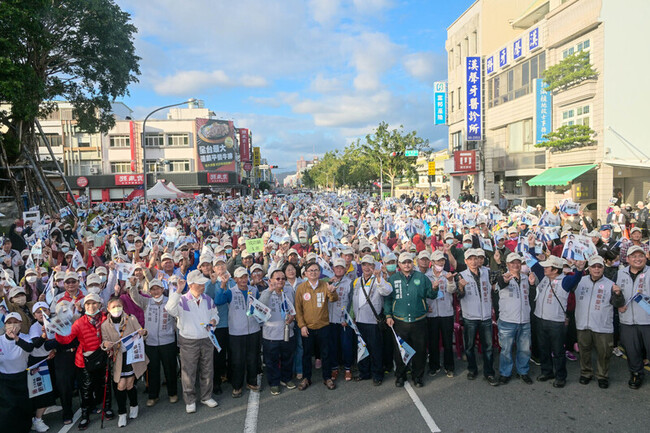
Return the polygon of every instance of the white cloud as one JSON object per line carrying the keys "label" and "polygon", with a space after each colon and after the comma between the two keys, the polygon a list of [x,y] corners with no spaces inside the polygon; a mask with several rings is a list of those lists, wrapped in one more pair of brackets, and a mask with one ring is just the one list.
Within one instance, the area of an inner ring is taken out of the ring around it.
{"label": "white cloud", "polygon": [[435,54],[430,52],[419,52],[405,56],[404,61],[403,60],[405,70],[413,77],[427,83],[432,83],[437,73],[439,73],[438,67],[441,63]]}
{"label": "white cloud", "polygon": [[192,71],[181,71],[161,79],[154,84],[154,90],[161,95],[182,95],[193,94],[216,87],[262,87],[267,85],[266,79],[262,77],[246,75],[238,79],[234,79],[230,77],[222,70],[209,71],[190,70]]}
{"label": "white cloud", "polygon": [[338,92],[343,90],[343,83],[341,79],[332,77],[333,78],[327,78],[320,72],[312,81],[309,88],[313,91],[323,94],[334,92]]}
{"label": "white cloud", "polygon": [[344,126],[355,127],[362,126],[380,119],[390,111],[392,105],[392,94],[387,91],[382,91],[371,95],[338,95],[334,97],[325,98],[321,100],[304,100],[293,105],[294,112],[304,114],[308,114],[313,115],[315,126],[337,127]]}
{"label": "white cloud", "polygon": [[309,0],[309,8],[315,21],[322,25],[328,25],[332,23],[340,10],[341,4],[341,0]]}
{"label": "white cloud", "polygon": [[353,82],[355,89],[362,91],[374,91],[379,89],[381,82],[381,76],[395,64],[401,50],[401,47],[393,43],[387,35],[382,33],[365,33],[353,38],[350,38],[349,42],[352,52],[352,58],[351,62],[357,71],[357,75]]}
{"label": "white cloud", "polygon": [[365,14],[369,14],[380,12],[392,6],[392,1],[388,0],[353,0],[353,3],[356,9],[361,13]]}

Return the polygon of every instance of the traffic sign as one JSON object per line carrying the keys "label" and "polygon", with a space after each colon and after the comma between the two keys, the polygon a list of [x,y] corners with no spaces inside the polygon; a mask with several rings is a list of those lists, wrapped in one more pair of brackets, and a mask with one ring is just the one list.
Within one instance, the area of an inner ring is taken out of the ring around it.
{"label": "traffic sign", "polygon": [[404,154],[405,156],[410,157],[415,156],[416,158],[419,154],[419,152],[416,148],[415,150],[406,150]]}
{"label": "traffic sign", "polygon": [[429,161],[428,164],[428,175],[430,176],[434,176],[435,174],[436,167],[435,166],[435,161]]}

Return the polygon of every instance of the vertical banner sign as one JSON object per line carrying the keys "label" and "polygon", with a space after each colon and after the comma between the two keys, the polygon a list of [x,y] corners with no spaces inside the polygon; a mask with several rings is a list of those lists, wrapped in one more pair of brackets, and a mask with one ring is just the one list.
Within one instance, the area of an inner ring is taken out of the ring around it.
{"label": "vertical banner sign", "polygon": [[489,57],[488,57],[486,61],[486,70],[487,74],[492,74],[494,71],[494,57],[493,55]]}
{"label": "vertical banner sign", "polygon": [[536,143],[547,141],[543,136],[551,132],[552,130],[552,94],[548,91],[544,89],[545,85],[542,79],[535,79],[536,122]]}
{"label": "vertical banner sign", "polygon": [[129,130],[130,146],[131,158],[130,167],[132,172],[137,172],[137,153],[136,149],[135,130],[135,126],[134,121],[129,121]]}
{"label": "vertical banner sign", "polygon": [[434,161],[429,161],[428,164],[428,174],[429,176],[433,176],[435,175],[436,167],[436,162]]}
{"label": "vertical banner sign", "polygon": [[261,158],[260,147],[253,147],[253,166],[258,167],[261,163]]}
{"label": "vertical banner sign", "polygon": [[539,34],[539,27],[530,31],[528,37],[528,47],[529,51],[533,51],[540,47]]}
{"label": "vertical banner sign", "polygon": [[466,78],[467,100],[466,118],[467,130],[467,140],[474,141],[482,139],[482,126],[481,117],[482,113],[481,94],[481,57],[466,57]]}
{"label": "vertical banner sign", "polygon": [[520,39],[515,40],[513,47],[513,59],[516,60],[520,58],[522,56],[523,52],[522,38],[518,38]]}
{"label": "vertical banner sign", "polygon": [[446,98],[447,86],[446,82],[439,82],[434,82],[434,94],[435,114],[434,125],[442,125],[446,124]]}
{"label": "vertical banner sign", "polygon": [[235,160],[238,149],[235,147],[236,141],[234,125],[232,121],[205,119],[196,119],[197,139],[198,167],[198,171],[222,171],[235,172]]}
{"label": "vertical banner sign", "polygon": [[250,149],[249,130],[245,128],[239,128],[240,144],[240,161],[245,162],[251,162]]}
{"label": "vertical banner sign", "polygon": [[508,63],[507,48],[504,48],[499,51],[499,64],[500,68],[504,68]]}

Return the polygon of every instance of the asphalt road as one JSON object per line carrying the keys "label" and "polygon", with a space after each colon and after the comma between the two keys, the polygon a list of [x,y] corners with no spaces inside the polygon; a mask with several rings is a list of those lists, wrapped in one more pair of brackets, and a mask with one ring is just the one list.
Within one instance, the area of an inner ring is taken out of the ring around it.
{"label": "asphalt road", "polygon": [[[319,380],[303,392],[283,389],[282,395],[272,396],[262,376],[263,389],[259,396],[259,405],[255,404],[248,391],[239,399],[230,398],[230,386],[224,386],[224,394],[216,397],[220,407],[211,408],[198,404],[196,414],[186,414],[182,399],[176,404],[168,403],[163,389],[159,403],[153,408],[145,407],[146,395],[140,382],[140,415],[120,431],[143,433],[238,431],[255,432],[423,432],[437,431],[424,419],[429,415],[441,432],[643,432],[647,424],[644,418],[650,399],[650,383],[635,391],[628,388],[626,361],[613,357],[610,372],[610,388],[602,391],[594,380],[587,386],[578,384],[579,368],[577,362],[568,362],[569,376],[565,389],[554,389],[550,382],[527,385],[515,378],[507,385],[492,388],[481,376],[472,382],[466,379],[464,362],[456,361],[457,376],[449,379],[443,373],[431,378],[425,375],[425,387],[411,390],[417,399],[412,398],[406,388],[396,388],[391,374],[380,387],[374,387],[371,382],[345,382],[339,377],[337,390],[329,391]],[[63,426],[58,413],[46,415],[44,419],[52,432],[60,432]],[[100,432],[99,415],[92,415],[89,432]],[[116,419],[105,423],[104,431],[118,431]],[[531,364],[531,377],[537,377],[540,368]],[[423,415],[415,404],[418,398],[422,404]],[[320,370],[314,370],[314,380],[320,375]],[[76,424],[69,431],[77,431]]]}

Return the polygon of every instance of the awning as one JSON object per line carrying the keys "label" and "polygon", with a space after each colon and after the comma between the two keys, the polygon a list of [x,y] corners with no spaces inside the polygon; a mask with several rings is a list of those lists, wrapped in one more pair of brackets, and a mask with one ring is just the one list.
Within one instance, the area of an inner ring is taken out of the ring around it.
{"label": "awning", "polygon": [[579,176],[596,167],[597,167],[597,164],[591,164],[589,165],[584,165],[561,167],[550,168],[538,175],[527,181],[528,185],[533,186],[562,185],[565,185],[572,181]]}

